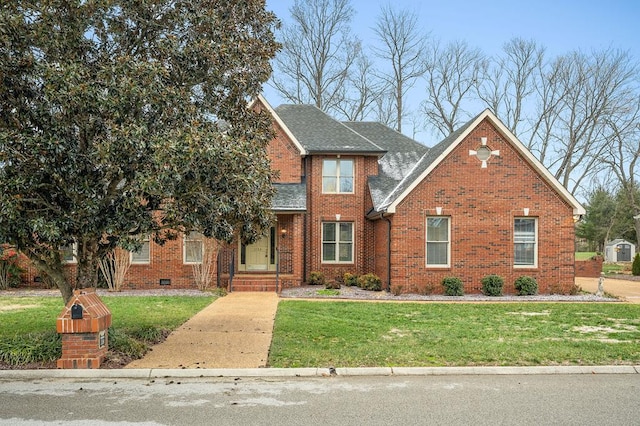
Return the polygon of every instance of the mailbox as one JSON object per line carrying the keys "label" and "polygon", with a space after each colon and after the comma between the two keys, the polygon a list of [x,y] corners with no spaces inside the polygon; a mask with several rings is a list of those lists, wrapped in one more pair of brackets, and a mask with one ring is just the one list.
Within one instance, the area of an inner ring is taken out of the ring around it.
{"label": "mailbox", "polygon": [[111,324],[111,314],[108,308],[100,299],[93,289],[75,290],[71,299],[60,314],[57,320],[57,331],[62,335],[62,356],[57,363],[58,368],[76,369],[81,368],[99,368],[108,350],[108,329]]}
{"label": "mailbox", "polygon": [[82,305],[75,303],[74,303],[71,308],[71,319],[82,319],[83,317],[83,309]]}

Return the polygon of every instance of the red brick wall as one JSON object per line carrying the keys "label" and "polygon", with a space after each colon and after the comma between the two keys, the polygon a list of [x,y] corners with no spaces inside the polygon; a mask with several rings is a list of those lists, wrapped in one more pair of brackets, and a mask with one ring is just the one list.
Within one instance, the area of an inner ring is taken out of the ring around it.
{"label": "red brick wall", "polygon": [[[127,275],[125,279],[123,289],[136,289],[165,288],[169,289],[174,288],[197,288],[193,276],[193,267],[189,264],[184,264],[183,259],[183,239],[182,236],[173,241],[169,241],[162,246],[151,242],[150,245],[150,264],[131,264]],[[172,284],[165,286],[159,286],[160,279],[170,279]],[[213,272],[215,275],[215,267]]]}
{"label": "red brick wall", "polygon": [[[280,174],[274,181],[278,183],[300,183],[302,175],[304,175],[303,164],[300,151],[286,134],[274,118],[272,121],[275,136],[268,146],[267,153],[271,163],[271,168]],[[262,111],[266,109],[260,100],[256,100],[253,106],[254,110]]]}
{"label": "red brick wall", "polygon": [[[123,290],[129,289],[180,288],[193,289],[197,288],[193,275],[192,265],[183,263],[183,239],[182,235],[173,241],[169,241],[162,246],[150,241],[150,262],[146,264],[131,264],[124,280]],[[35,287],[43,287],[43,283],[34,281],[39,272],[33,267],[29,267],[27,275],[29,280],[24,284]],[[67,278],[73,285],[75,281],[76,265],[72,263],[66,266]],[[159,286],[160,279],[170,279],[172,284],[165,286]],[[213,286],[215,284],[216,270],[215,265],[212,271]]]}
{"label": "red brick wall", "polygon": [[[537,279],[541,293],[556,291],[568,292],[574,284],[574,228],[572,208],[559,198],[555,192],[504,139],[489,121],[485,120],[465,138],[460,145],[431,172],[398,207],[393,218],[392,283],[407,288],[423,288],[429,285],[442,292],[441,280],[449,275],[463,279],[466,293],[478,293],[481,289],[481,278],[489,274],[497,274],[505,278],[505,293],[514,293],[513,282],[518,276],[529,275]],[[442,215],[451,218],[451,266],[445,269],[427,268],[425,262],[426,216],[436,215],[436,207],[443,207]],[[538,218],[538,268],[519,269],[513,267],[513,218],[524,216],[524,208],[529,208],[529,217]],[[481,137],[487,137],[489,148],[500,151],[500,156],[491,156],[487,168],[481,168],[481,162],[474,156],[469,156],[469,150],[476,150],[481,144]]]}
{"label": "red brick wall", "polygon": [[[324,273],[327,279],[341,278],[345,272],[361,274],[373,271],[375,266],[372,259],[373,223],[365,219],[365,214],[371,203],[367,190],[367,176],[377,173],[377,156],[352,156],[342,155],[340,159],[354,159],[354,194],[322,194],[322,170],[323,160],[337,158],[330,155],[316,155],[308,158],[307,189],[308,193],[307,216],[307,245],[306,278],[312,270]],[[331,264],[322,262],[321,240],[322,222],[336,222],[336,214],[340,214],[340,222],[352,222],[354,227],[354,262],[350,264]]]}
{"label": "red brick wall", "polygon": [[602,272],[603,258],[602,256],[595,256],[590,259],[575,262],[576,271],[575,273],[577,277],[594,277],[599,278]]}
{"label": "red brick wall", "polygon": [[270,160],[272,169],[278,172],[279,174],[275,181],[278,183],[300,183],[304,172],[302,166],[303,162],[300,153],[293,143],[286,135],[280,126],[274,121],[274,128],[276,131],[276,136],[269,145],[267,152]]}
{"label": "red brick wall", "polygon": [[384,288],[387,288],[389,281],[388,254],[389,248],[388,243],[389,223],[385,220],[376,220],[374,223],[373,236],[373,243],[369,249],[374,253],[369,253],[369,257],[374,262],[373,271],[379,278],[380,276]]}

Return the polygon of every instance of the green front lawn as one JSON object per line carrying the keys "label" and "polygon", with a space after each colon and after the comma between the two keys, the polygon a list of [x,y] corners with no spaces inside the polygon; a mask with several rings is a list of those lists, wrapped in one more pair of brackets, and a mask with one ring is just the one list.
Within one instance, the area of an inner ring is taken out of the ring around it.
{"label": "green front lawn", "polygon": [[[193,297],[169,296],[105,296],[101,298],[112,313],[112,326],[110,330],[110,355],[124,362],[141,356],[157,341],[211,303],[216,298],[211,296]],[[61,356],[60,339],[56,332],[56,320],[65,305],[60,297],[8,297],[0,295],[0,363],[11,365],[20,365],[38,363],[46,364],[54,361]]]}
{"label": "green front lawn", "polygon": [[548,303],[500,303],[488,304],[319,302],[307,301],[281,301],[278,309],[269,359],[270,367],[330,367],[416,366],[531,365],[583,365],[636,364],[640,362],[640,305],[612,303],[586,304]]}

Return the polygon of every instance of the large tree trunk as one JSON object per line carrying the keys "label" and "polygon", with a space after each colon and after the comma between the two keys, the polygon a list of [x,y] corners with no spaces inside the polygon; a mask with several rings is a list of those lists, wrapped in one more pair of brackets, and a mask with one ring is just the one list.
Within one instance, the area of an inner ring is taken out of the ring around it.
{"label": "large tree trunk", "polygon": [[76,278],[76,288],[80,289],[96,287],[97,283],[99,268],[98,247],[97,242],[89,238],[82,242],[78,243],[77,267]]}
{"label": "large tree trunk", "polygon": [[60,291],[65,304],[70,300],[73,295],[73,288],[64,272],[63,265],[60,261],[55,265],[47,262],[40,258],[34,253],[32,252],[30,259],[38,271],[42,274],[47,276],[56,286]]}

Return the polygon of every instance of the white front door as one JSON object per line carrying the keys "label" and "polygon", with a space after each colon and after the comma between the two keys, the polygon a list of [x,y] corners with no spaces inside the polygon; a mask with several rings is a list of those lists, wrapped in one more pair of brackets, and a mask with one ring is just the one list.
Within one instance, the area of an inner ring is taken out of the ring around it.
{"label": "white front door", "polygon": [[246,246],[246,271],[264,271],[268,270],[269,260],[269,238],[263,238],[255,243]]}
{"label": "white front door", "polygon": [[276,241],[275,228],[271,228],[269,234],[256,242],[245,246],[240,245],[239,271],[275,271],[276,267],[275,262],[275,245]]}

